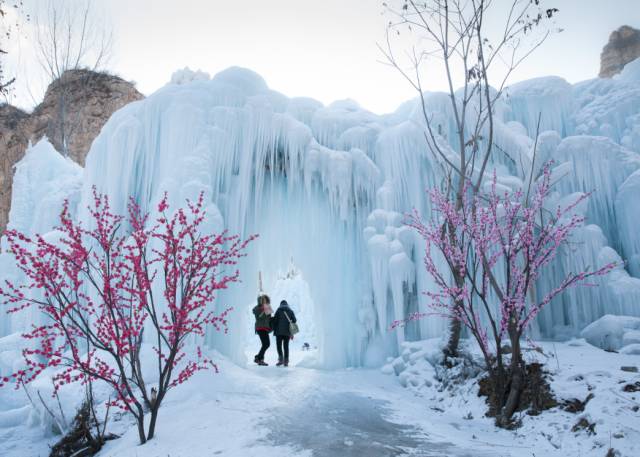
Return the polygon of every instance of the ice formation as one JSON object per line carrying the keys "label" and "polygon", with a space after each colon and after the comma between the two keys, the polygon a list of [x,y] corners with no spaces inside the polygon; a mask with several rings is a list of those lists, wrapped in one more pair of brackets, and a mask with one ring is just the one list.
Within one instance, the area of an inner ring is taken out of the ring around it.
{"label": "ice formation", "polygon": [[[58,153],[45,137],[40,142],[28,148],[23,158],[15,166],[12,197],[8,228],[18,230],[28,235],[49,233],[59,222],[59,216],[65,200],[69,202],[70,212],[75,215],[81,196],[83,170],[79,165]],[[35,310],[29,309],[22,313],[16,313],[10,319],[2,311],[0,319],[0,337],[25,329],[29,323],[39,322],[41,318]],[[0,269],[2,278],[16,281],[20,279],[19,271],[15,266],[13,257],[7,253],[6,239],[2,238],[2,254],[0,254]]]}
{"label": "ice formation", "polygon": [[[242,361],[258,271],[265,273],[265,287],[282,296],[292,289],[310,295],[298,299],[314,306],[305,312],[301,327],[313,328],[324,367],[383,363],[387,356],[397,355],[407,341],[441,335],[447,323],[432,316],[390,333],[389,324],[413,311],[430,311],[424,291],[434,286],[422,267],[423,245],[403,222],[404,214],[415,208],[427,217],[431,212],[425,190],[440,183],[440,171],[424,142],[421,113],[416,100],[403,103],[394,114],[375,115],[348,99],[325,106],[309,98],[289,98],[268,88],[261,76],[243,68],[231,68],[212,77],[186,69],[175,73],[170,83],[146,99],[128,105],[114,114],[92,145],[82,177],[78,167],[61,158],[45,141],[31,148],[16,170],[10,225],[30,232],[51,230],[63,198],[70,198],[80,220],[85,220],[92,185],[111,196],[115,211],[124,211],[128,196],[133,196],[145,210],[152,211],[166,190],[174,205],[205,192],[209,230],[225,228],[242,235],[261,234],[240,266],[243,283],[219,295],[214,305],[220,309],[233,306],[230,335],[210,334],[206,342]],[[636,60],[617,79],[596,79],[573,85],[554,77],[522,82],[510,88],[497,109],[496,142],[504,152],[492,161],[502,189],[522,187],[522,167],[554,158],[558,180],[556,202],[566,202],[578,193],[595,192],[582,209],[588,221],[538,286],[544,291],[563,273],[621,258],[630,262],[599,281],[602,287],[576,289],[557,300],[538,319],[535,330],[539,336],[560,338],[577,335],[588,324],[608,313],[640,316],[640,233],[636,228],[640,191],[640,63]],[[456,137],[448,97],[440,92],[426,95],[428,112],[433,116],[443,148]],[[308,287],[285,288],[275,273],[287,267],[292,256]],[[1,315],[0,336],[21,330],[25,324],[18,317]],[[13,274],[8,252],[0,259],[3,274]],[[542,129],[536,156],[532,154],[539,113]]]}

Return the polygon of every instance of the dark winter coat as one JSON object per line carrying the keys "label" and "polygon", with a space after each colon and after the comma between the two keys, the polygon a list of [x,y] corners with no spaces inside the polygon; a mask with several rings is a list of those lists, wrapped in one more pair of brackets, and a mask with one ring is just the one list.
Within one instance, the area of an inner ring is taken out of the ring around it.
{"label": "dark winter coat", "polygon": [[271,324],[271,317],[262,311],[262,305],[258,305],[253,308],[253,313],[256,319],[255,324],[255,330],[262,329],[268,329],[269,331],[272,329]]}
{"label": "dark winter coat", "polygon": [[276,336],[292,336],[290,332],[290,325],[287,315],[292,322],[297,322],[296,317],[293,311],[285,301],[283,305],[283,302],[276,311],[272,320],[271,327],[273,329]]}

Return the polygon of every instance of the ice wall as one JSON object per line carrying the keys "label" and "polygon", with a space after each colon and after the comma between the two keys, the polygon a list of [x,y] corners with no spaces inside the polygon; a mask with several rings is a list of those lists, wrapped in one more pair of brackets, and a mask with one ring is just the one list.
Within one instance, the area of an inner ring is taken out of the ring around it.
{"label": "ice wall", "polygon": [[[51,237],[53,229],[59,223],[59,216],[65,200],[69,202],[69,207],[72,214],[76,213],[82,187],[82,168],[70,159],[64,157],[56,151],[45,137],[33,146],[29,146],[24,156],[15,166],[12,197],[8,228],[18,230],[28,235],[41,234]],[[31,323],[40,322],[41,318],[35,310],[29,309],[24,312],[11,315],[0,314],[0,337],[23,330]],[[19,281],[21,272],[15,267],[14,257],[7,250],[6,241],[3,237],[1,244],[0,263],[0,275],[3,280]]]}
{"label": "ice wall", "polygon": [[[441,171],[425,144],[422,112],[416,100],[404,103],[396,112],[379,117],[347,99],[327,106],[309,98],[290,98],[269,89],[263,78],[247,69],[231,68],[213,76],[181,69],[169,84],[144,100],[133,103],[114,113],[92,145],[81,180],[78,167],[69,164],[47,145],[34,147],[16,171],[11,224],[24,230],[50,231],[63,196],[79,202],[77,218],[85,220],[92,185],[111,196],[115,211],[123,211],[130,195],[150,212],[166,190],[175,205],[204,192],[207,203],[207,228],[216,231],[224,227],[240,235],[261,234],[241,264],[243,282],[220,294],[213,305],[221,310],[233,305],[230,335],[208,334],[207,342],[241,361],[255,297],[258,270],[271,279],[294,258],[306,281],[314,310],[310,315],[323,366],[379,364],[404,341],[442,334],[447,324],[434,316],[393,332],[388,331],[389,323],[414,311],[430,311],[424,292],[435,286],[422,267],[423,243],[403,223],[404,214],[415,208],[427,217],[432,213],[424,189],[441,184]],[[583,192],[595,192],[583,209],[588,222],[538,286],[542,291],[563,273],[618,257],[629,260],[628,269],[619,269],[601,280],[602,287],[578,289],[560,298],[538,319],[536,330],[541,337],[575,336],[583,326],[608,312],[640,315],[639,233],[635,228],[639,197],[640,72],[636,61],[616,79],[590,81],[573,86],[558,78],[543,78],[514,85],[498,106],[495,139],[502,153],[494,156],[490,169],[496,169],[501,187],[516,188],[522,185],[522,168],[553,158],[556,162],[555,176],[564,176],[557,185],[557,203]],[[428,112],[438,127],[440,146],[454,158],[457,139],[447,95],[432,92],[426,96]],[[23,325],[13,317],[1,316],[0,331],[5,335]],[[532,150],[540,112],[541,130],[535,158]],[[31,192],[35,182],[53,187],[50,192]],[[3,253],[3,273],[11,270]],[[45,150],[40,156],[32,153],[38,148]]]}

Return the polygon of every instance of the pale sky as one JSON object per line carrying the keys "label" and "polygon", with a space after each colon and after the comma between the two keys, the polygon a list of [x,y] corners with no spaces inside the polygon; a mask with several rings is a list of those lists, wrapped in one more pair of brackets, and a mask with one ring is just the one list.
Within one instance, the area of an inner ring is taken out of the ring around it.
{"label": "pale sky", "polygon": [[[382,57],[375,44],[383,41],[386,21],[381,0],[208,0],[91,0],[103,13],[104,20],[113,24],[115,38],[114,55],[107,69],[128,80],[135,81],[139,90],[148,95],[165,84],[175,70],[186,66],[213,74],[234,65],[247,67],[261,74],[271,88],[290,96],[310,96],[326,104],[338,99],[352,98],[369,110],[380,113],[393,111],[399,104],[416,95],[394,69],[380,64]],[[561,9],[555,24],[564,31],[554,35],[510,78],[511,82],[547,75],[558,75],[573,83],[595,77],[599,69],[599,55],[611,32],[625,23],[640,29],[640,0],[547,0],[548,4]],[[27,37],[20,43],[18,73],[22,86],[18,86],[14,102],[25,107],[30,104],[24,88],[25,81],[33,79],[37,69],[29,62]],[[436,77],[427,80],[429,90],[444,90],[444,80]],[[45,0],[26,0],[29,9]]]}

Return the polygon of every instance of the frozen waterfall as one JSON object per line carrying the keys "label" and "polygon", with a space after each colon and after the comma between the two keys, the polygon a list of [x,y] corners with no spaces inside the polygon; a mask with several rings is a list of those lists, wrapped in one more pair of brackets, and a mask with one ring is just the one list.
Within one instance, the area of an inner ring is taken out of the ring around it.
{"label": "frozen waterfall", "polygon": [[[146,99],[129,104],[111,117],[91,147],[84,171],[57,154],[45,140],[31,148],[16,169],[9,226],[31,233],[52,231],[63,200],[70,199],[77,218],[85,221],[92,185],[110,196],[115,210],[123,212],[131,195],[150,212],[166,190],[174,205],[205,192],[209,229],[217,231],[224,227],[243,236],[260,233],[240,267],[243,282],[220,294],[213,303],[219,310],[232,306],[229,335],[211,333],[206,342],[242,362],[250,309],[255,300],[258,270],[274,285],[277,271],[286,269],[292,257],[304,275],[314,310],[306,315],[315,334],[323,366],[374,365],[397,353],[400,342],[442,334],[446,324],[438,317],[427,318],[396,331],[388,331],[389,323],[414,311],[430,310],[423,292],[434,286],[422,267],[423,245],[403,223],[403,214],[415,208],[425,215],[431,214],[425,189],[440,184],[439,170],[425,144],[421,116],[415,100],[405,103],[394,113],[382,116],[366,111],[349,99],[326,106],[308,98],[289,98],[268,88],[261,76],[242,68],[231,68],[214,76],[182,70],[170,83]],[[538,113],[543,113],[538,157],[556,159],[556,175],[565,175],[556,188],[558,202],[579,192],[594,192],[584,209],[588,223],[576,233],[574,242],[537,287],[544,289],[563,272],[620,257],[630,262],[599,281],[603,287],[576,289],[555,301],[539,318],[535,329],[543,337],[575,336],[585,325],[606,313],[640,314],[640,232],[636,227],[640,198],[640,62],[635,61],[617,79],[589,81],[572,86],[559,78],[545,78],[514,84],[502,101],[496,128],[496,141],[507,154],[494,160],[500,184],[510,189],[522,185],[519,164],[530,163]],[[456,138],[445,94],[427,94],[428,108],[441,127],[441,142]],[[0,334],[5,335],[24,329],[24,317],[0,315]],[[15,275],[9,253],[0,254],[2,275]]]}

